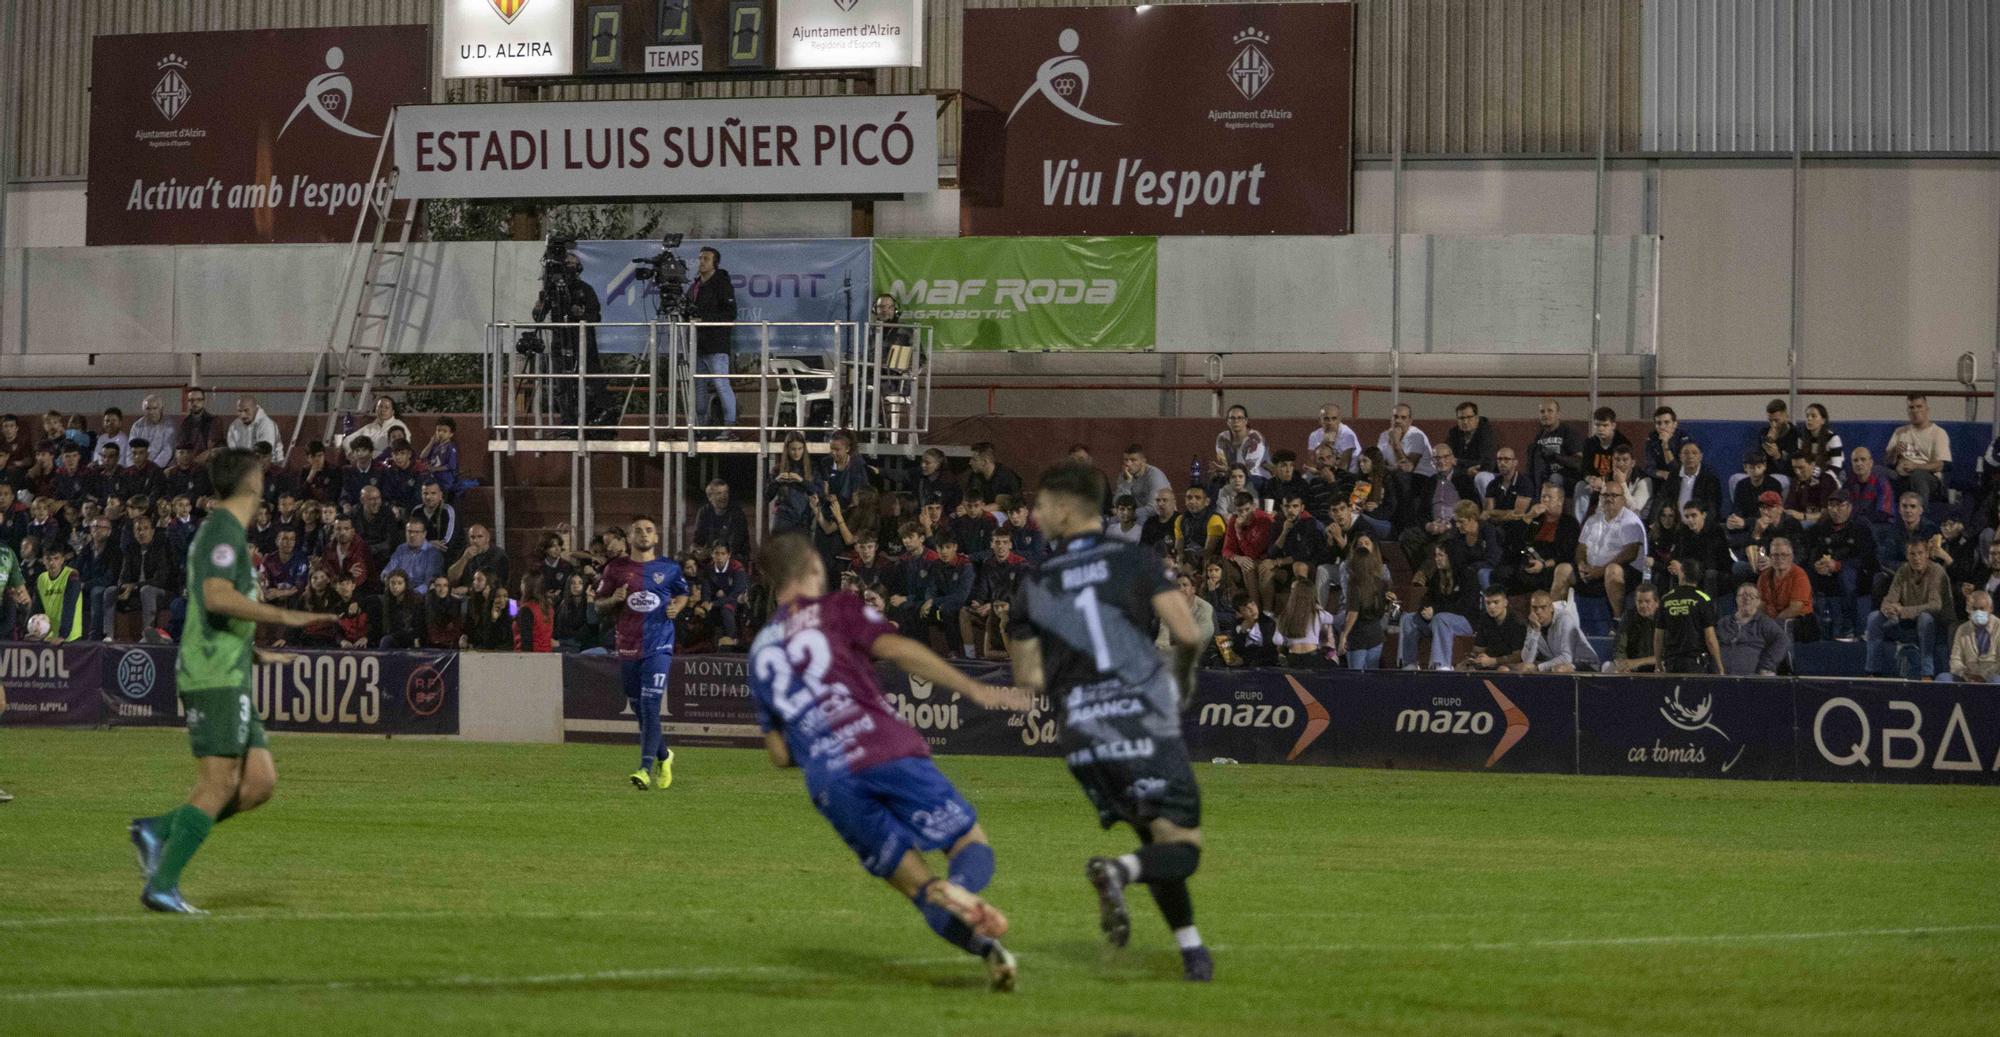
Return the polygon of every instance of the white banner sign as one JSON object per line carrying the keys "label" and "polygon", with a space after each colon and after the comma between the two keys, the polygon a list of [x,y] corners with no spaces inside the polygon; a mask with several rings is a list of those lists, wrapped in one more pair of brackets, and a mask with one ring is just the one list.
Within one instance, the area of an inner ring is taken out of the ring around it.
{"label": "white banner sign", "polygon": [[919,66],[923,65],[923,0],[776,0],[777,42],[777,67],[784,70]]}
{"label": "white banner sign", "polygon": [[422,105],[400,107],[394,131],[398,196],[421,198],[494,198],[900,194],[932,192],[937,186],[936,104],[929,96],[858,96],[852,97]]}
{"label": "white banner sign", "polygon": [[442,78],[569,76],[573,71],[574,0],[444,0],[440,40]]}

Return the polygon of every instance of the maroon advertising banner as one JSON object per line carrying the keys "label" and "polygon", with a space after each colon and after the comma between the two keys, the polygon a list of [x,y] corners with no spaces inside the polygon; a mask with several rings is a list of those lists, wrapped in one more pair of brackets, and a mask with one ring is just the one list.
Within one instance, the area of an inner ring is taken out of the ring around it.
{"label": "maroon advertising banner", "polygon": [[430,36],[426,25],[97,36],[93,45],[87,244],[95,245],[350,241],[392,107],[429,101]]}
{"label": "maroon advertising banner", "polygon": [[1307,3],[966,10],[965,14],[961,229],[965,235],[1343,234],[1351,232],[1351,86],[1354,34],[1352,5]]}

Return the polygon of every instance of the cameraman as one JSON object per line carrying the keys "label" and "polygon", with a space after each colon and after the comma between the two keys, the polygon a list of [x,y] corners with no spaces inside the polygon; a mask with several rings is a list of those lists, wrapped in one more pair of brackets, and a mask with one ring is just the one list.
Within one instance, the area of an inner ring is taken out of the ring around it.
{"label": "cameraman", "polygon": [[[686,295],[690,320],[697,322],[735,322],[738,312],[730,275],[719,264],[719,251],[708,246],[699,250],[697,277],[689,283]],[[701,327],[696,329],[697,373],[726,376],[731,373],[731,341],[734,327]],[[737,402],[729,378],[696,379],[694,415],[698,423],[706,422],[711,398],[719,395],[722,403],[722,425],[733,426],[737,418]],[[731,434],[725,430],[717,437],[727,439]]]}
{"label": "cameraman", "polygon": [[[582,277],[583,262],[575,251],[564,253],[561,272],[545,274],[542,288],[532,313],[533,321],[598,323],[602,321],[601,303],[595,291]],[[555,329],[552,334],[555,363],[553,370],[574,372],[578,353],[577,332],[572,329]],[[586,371],[595,371],[597,367],[596,328],[586,329],[583,354]]]}

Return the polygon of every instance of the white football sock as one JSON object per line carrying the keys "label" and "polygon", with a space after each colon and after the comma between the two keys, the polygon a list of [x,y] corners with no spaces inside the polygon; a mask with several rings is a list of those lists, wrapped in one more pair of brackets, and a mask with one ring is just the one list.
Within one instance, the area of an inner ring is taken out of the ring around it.
{"label": "white football sock", "polygon": [[1174,930],[1174,936],[1180,949],[1189,950],[1203,946],[1196,926],[1190,925],[1185,927]]}

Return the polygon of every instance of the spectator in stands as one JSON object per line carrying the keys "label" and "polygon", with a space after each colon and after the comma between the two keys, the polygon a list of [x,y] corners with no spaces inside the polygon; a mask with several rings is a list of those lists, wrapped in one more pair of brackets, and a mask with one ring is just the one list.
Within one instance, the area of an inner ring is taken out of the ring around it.
{"label": "spectator in stands", "polygon": [[[1878,573],[1884,576],[1894,573],[1907,557],[1903,546],[1911,539],[1922,539],[1931,544],[1941,538],[1940,527],[1926,516],[1926,502],[1917,492],[1909,491],[1903,493],[1897,500],[1897,519],[1894,525],[1876,530]],[[1875,596],[1879,599],[1884,588],[1878,587]]]}
{"label": "spectator in stands", "polygon": [[1402,508],[1403,493],[1400,482],[1395,478],[1379,448],[1369,447],[1363,451],[1350,492],[1350,499],[1356,507],[1358,517],[1378,539],[1386,541],[1393,531],[1393,520]]}
{"label": "spectator in stands", "polygon": [[424,597],[424,645],[434,649],[456,649],[460,645],[463,634],[462,607],[447,577],[441,575],[433,578]]}
{"label": "spectator in stands", "polygon": [[1766,552],[1770,564],[1759,574],[1756,584],[1766,614],[1785,626],[1789,638],[1796,643],[1815,641],[1819,636],[1817,618],[1810,579],[1805,569],[1794,564],[1795,542],[1786,536],[1772,538]]}
{"label": "spectator in stands", "polygon": [[384,467],[376,462],[376,444],[366,436],[356,435],[347,439],[346,448],[349,464],[343,471],[340,498],[341,510],[350,512],[359,506],[363,489],[372,487],[380,490]]}
{"label": "spectator in stands", "polygon": [[[412,650],[423,646],[425,629],[423,597],[411,591],[412,582],[407,572],[401,569],[389,569],[384,574],[384,590],[378,609],[380,620],[380,635],[374,646],[382,650]],[[429,581],[420,581],[415,585],[424,586]]]}
{"label": "spectator in stands", "polygon": [[[1638,583],[1642,575],[1635,564],[1647,554],[1646,526],[1637,514],[1625,508],[1626,492],[1624,485],[1614,482],[1607,485],[1599,497],[1600,509],[1581,527],[1572,577],[1579,589],[1601,591],[1606,597],[1614,623],[1624,613],[1626,590]],[[1559,598],[1570,588],[1560,581],[1551,591]]]}
{"label": "spectator in stands", "polygon": [[[1310,584],[1326,545],[1327,537],[1324,526],[1308,512],[1303,494],[1294,491],[1283,499],[1281,513],[1283,517],[1266,557],[1257,564],[1258,582],[1266,589],[1266,600],[1277,600],[1276,589],[1281,583],[1292,581]],[[1308,599],[1316,604],[1325,598],[1323,591]]]}
{"label": "spectator in stands", "polygon": [[1917,492],[1925,502],[1942,497],[1944,473],[1952,460],[1951,446],[1945,431],[1930,420],[1927,396],[1921,393],[1909,393],[1907,397],[1908,424],[1899,427],[1891,436],[1886,453],[1886,460],[1894,469],[1903,490]]}
{"label": "spectator in stands", "polygon": [[1773,540],[1782,537],[1796,544],[1804,541],[1804,525],[1784,513],[1782,500],[1776,492],[1768,491],[1758,500],[1759,511],[1757,519],[1747,531],[1749,539],[1742,546],[1744,560],[1735,566],[1734,575],[1737,580],[1751,580],[1769,567],[1768,549]]}
{"label": "spectator in stands", "polygon": [[1546,592],[1536,592],[1530,596],[1529,619],[1519,662],[1514,668],[1518,671],[1565,674],[1579,672],[1597,672],[1602,667],[1595,649],[1584,635],[1573,606],[1567,601],[1557,601]]}
{"label": "spectator in stands", "polygon": [[[1703,450],[1689,438],[1679,448],[1679,459],[1665,480],[1659,484],[1655,499],[1655,511],[1670,507],[1684,510],[1690,501],[1698,500],[1703,502],[1703,512],[1708,515],[1717,515],[1723,501],[1723,489],[1720,479],[1703,464]],[[1655,438],[1649,440],[1649,446],[1659,441]]]}
{"label": "spectator in stands", "polygon": [[942,636],[948,657],[964,653],[959,617],[972,592],[975,574],[971,561],[960,549],[956,536],[947,531],[939,536],[933,557],[927,562],[930,572],[927,582],[927,596],[918,609],[924,629],[937,631]]}
{"label": "spectator in stands", "polygon": [[1180,514],[1177,496],[1170,486],[1161,488],[1154,496],[1149,515],[1142,529],[1140,541],[1142,545],[1150,547],[1164,559],[1171,558],[1174,550],[1174,528]]}
{"label": "spectator in stands", "polygon": [[1673,588],[1660,599],[1654,655],[1658,658],[1661,672],[1679,674],[1725,674],[1716,628],[1717,620],[1713,599],[1701,588],[1704,572],[1700,562],[1692,558],[1677,558],[1669,565],[1669,574],[1675,582]]}
{"label": "spectator in stands", "polygon": [[86,470],[84,481],[85,496],[89,499],[100,501],[120,496],[118,485],[123,466],[120,462],[121,446],[117,443],[103,443],[100,448],[98,461]]}
{"label": "spectator in stands", "polygon": [[212,452],[224,440],[223,422],[205,408],[206,392],[199,388],[189,388],[185,394],[187,412],[179,421],[174,444],[176,448],[185,447],[189,449],[193,463],[205,466]]}
{"label": "spectator in stands", "polygon": [[1683,448],[1694,440],[1679,428],[1677,414],[1672,407],[1662,405],[1653,412],[1653,432],[1647,439],[1644,448],[1643,466],[1645,471],[1663,487],[1672,479],[1681,465]]}
{"label": "spectator in stands", "polygon": [[1171,484],[1163,471],[1149,463],[1143,445],[1134,443],[1126,448],[1122,458],[1120,473],[1112,492],[1114,498],[1130,494],[1140,505],[1136,515],[1141,523],[1154,516],[1153,502],[1162,489],[1171,491]]}
{"label": "spectator in stands", "polygon": [[955,510],[961,498],[959,486],[949,469],[947,457],[941,449],[933,447],[926,450],[919,458],[919,473],[915,486],[915,495],[919,501],[937,498],[943,503],[947,511]]}
{"label": "spectator in stands", "polygon": [[1619,444],[1611,453],[1612,473],[1608,479],[1598,479],[1594,476],[1587,477],[1577,496],[1575,507],[1580,519],[1586,519],[1598,509],[1597,496],[1607,482],[1616,482],[1625,485],[1627,491],[1626,508],[1644,519],[1653,514],[1653,486],[1651,478],[1639,472],[1635,454],[1629,444]]}
{"label": "spectator in stands", "polygon": [[115,406],[106,408],[101,417],[100,430],[96,437],[96,449],[101,453],[106,445],[114,446],[118,452],[114,460],[114,468],[121,468],[129,462],[128,453],[130,434],[124,427],[124,415],[121,409]]}
{"label": "spectator in stands", "polygon": [[[332,572],[322,563],[310,569],[301,608],[322,615],[338,615],[342,607]],[[339,624],[333,620],[309,625],[288,633],[282,632],[274,647],[291,647],[332,648],[337,646],[340,633]],[[459,647],[455,642],[451,647]]]}
{"label": "spectator in stands", "polygon": [[51,628],[45,639],[54,645],[83,639],[86,627],[85,611],[86,599],[83,577],[68,564],[70,549],[61,539],[42,542],[40,557],[42,571],[35,577],[33,590],[42,614],[50,618]]}
{"label": "spectator in stands", "polygon": [[913,632],[920,629],[920,608],[930,596],[930,583],[933,575],[931,563],[937,560],[937,554],[925,545],[922,527],[915,521],[904,522],[899,532],[903,552],[883,582],[891,615],[902,629]]}
{"label": "spectator in stands", "polygon": [[406,515],[420,504],[420,486],[430,478],[417,467],[412,449],[408,442],[399,440],[389,449],[390,460],[383,472],[379,488],[383,498],[397,515]]}
{"label": "spectator in stands", "polygon": [[1455,564],[1471,566],[1476,573],[1479,585],[1483,588],[1490,584],[1492,576],[1504,559],[1504,545],[1498,528],[1481,520],[1479,506],[1467,498],[1455,505],[1451,527],[1443,541],[1453,555]]}
{"label": "spectator in stands", "polygon": [[1022,501],[1022,483],[1019,475],[997,462],[994,444],[990,442],[980,442],[973,445],[969,472],[962,489],[964,499],[991,505],[1003,495],[1017,502]]}
{"label": "spectator in stands", "polygon": [[[1307,456],[1316,460],[1321,445],[1329,445],[1332,450],[1332,466],[1336,471],[1353,472],[1362,445],[1353,429],[1343,423],[1341,407],[1328,403],[1319,409],[1319,427],[1310,434],[1307,443]],[[1335,482],[1331,473],[1322,473],[1322,477]]]}
{"label": "spectator in stands", "polygon": [[1472,634],[1472,627],[1468,617],[1478,612],[1480,594],[1475,573],[1469,568],[1454,565],[1448,550],[1441,544],[1432,547],[1428,560],[1413,579],[1420,596],[1420,607],[1404,612],[1401,619],[1399,646],[1400,663],[1405,671],[1418,669],[1420,639],[1427,634],[1431,637],[1431,670],[1451,670],[1455,636]]}
{"label": "spectator in stands", "polygon": [[1788,404],[1785,400],[1773,398],[1766,405],[1767,424],[1759,440],[1758,448],[1766,458],[1768,469],[1775,471],[1789,471],[1791,459],[1802,453],[1801,430],[1790,421]]}
{"label": "spectator in stands", "polygon": [[1506,670],[1519,664],[1527,633],[1526,623],[1511,614],[1507,593],[1504,588],[1493,586],[1481,593],[1482,610],[1472,624],[1473,645],[1462,665],[1464,669],[1487,672]]}
{"label": "spectator in stands", "polygon": [[394,510],[385,503],[382,490],[375,486],[364,486],[360,493],[360,503],[351,516],[358,536],[368,548],[372,563],[378,568],[386,561],[397,542],[402,526]]}
{"label": "spectator in stands", "polygon": [[[1265,497],[1281,504],[1288,496],[1297,495],[1306,503],[1308,513],[1315,515],[1324,514],[1325,503],[1330,496],[1324,484],[1308,478],[1298,465],[1296,455],[1286,448],[1274,451],[1269,465],[1271,474],[1264,484]],[[1320,508],[1313,507],[1315,499],[1319,500]]]}
{"label": "spectator in stands", "polygon": [[1554,399],[1544,399],[1538,407],[1539,422],[1528,450],[1527,469],[1530,480],[1536,487],[1558,478],[1567,486],[1577,480],[1581,462],[1582,448],[1579,435],[1574,428],[1562,422],[1560,404]]}
{"label": "spectator in stands", "polygon": [[299,491],[305,498],[318,503],[331,503],[337,500],[341,486],[341,475],[328,465],[325,446],[319,440],[312,440],[306,446],[306,465],[296,476]]}
{"label": "spectator in stands", "polygon": [[1609,407],[1599,407],[1592,413],[1592,434],[1583,444],[1579,471],[1583,481],[1588,485],[1592,479],[1598,480],[1598,487],[1613,476],[1613,453],[1620,444],[1629,447],[1629,442],[1618,428],[1615,410]]}
{"label": "spectator in stands", "polygon": [[456,496],[461,487],[459,452],[455,443],[456,421],[448,416],[439,416],[434,423],[432,439],[420,456],[422,471],[439,484],[448,495]]}
{"label": "spectator in stands", "polygon": [[1143,531],[1143,525],[1138,518],[1138,504],[1131,494],[1123,494],[1116,498],[1113,505],[1111,518],[1104,524],[1104,535],[1109,538],[1135,544],[1140,542]]}
{"label": "spectator in stands", "polygon": [[1495,471],[1494,455],[1497,445],[1497,439],[1489,420],[1480,415],[1476,402],[1464,401],[1456,407],[1456,425],[1447,433],[1447,442],[1458,459],[1461,468],[1472,473]]}
{"label": "spectator in stands", "polygon": [[1033,521],[1029,504],[1025,499],[1016,497],[1006,501],[1007,506],[1002,510],[1007,518],[1007,526],[1014,530],[1014,546],[1016,551],[1028,559],[1031,564],[1038,565],[1049,556],[1051,546],[1047,538]]}
{"label": "spectator in stands", "polygon": [[515,649],[513,606],[506,584],[490,581],[489,574],[483,570],[475,575],[475,586],[468,592],[466,605],[467,627],[465,637],[472,649],[490,651],[510,651]]}
{"label": "spectator in stands", "polygon": [[1871,586],[1877,551],[1873,526],[1855,519],[1848,490],[1838,490],[1829,496],[1824,519],[1810,528],[1805,556],[1810,559],[1810,580],[1822,630],[1837,640],[1853,642],[1859,624],[1858,595]]}
{"label": "spectator in stands", "polygon": [[1724,673],[1733,676],[1774,676],[1787,657],[1792,643],[1783,626],[1764,611],[1757,586],[1745,584],[1736,589],[1736,611],[1720,617],[1715,627]]}
{"label": "spectator in stands", "polygon": [[1634,608],[1625,615],[1617,627],[1614,636],[1613,659],[1602,668],[1606,673],[1651,673],[1659,671],[1656,638],[1660,593],[1652,583],[1643,583],[1634,591]]}
{"label": "spectator in stands", "polygon": [[[300,534],[292,530],[279,530],[276,550],[262,559],[263,601],[289,608],[296,604],[295,599],[303,593],[308,583],[311,561],[307,554],[299,549]],[[127,582],[131,582],[132,566],[128,558],[127,567]],[[134,532],[137,538],[139,522],[135,519]]]}
{"label": "spectator in stands", "polygon": [[273,463],[283,464],[283,453],[280,433],[275,423],[253,397],[246,395],[239,397],[236,404],[236,419],[228,425],[225,435],[225,445],[231,448],[252,449],[259,443],[271,444]]}
{"label": "spectator in stands", "polygon": [[[140,515],[131,520],[133,544],[123,552],[117,582],[105,589],[99,600],[102,630],[106,641],[114,639],[116,612],[139,610],[143,641],[158,643],[165,639],[157,632],[166,625],[160,622],[161,609],[180,595],[185,569],[185,559],[175,554],[157,534],[151,517]],[[282,602],[287,598],[266,593],[265,600]]]}
{"label": "spectator in stands", "polygon": [[157,393],[145,395],[141,404],[142,415],[132,422],[128,430],[128,440],[142,438],[155,446],[162,457],[170,456],[177,439],[179,424],[177,420],[165,415],[161,399]]}
{"label": "spectator in stands", "polygon": [[92,640],[108,639],[109,628],[100,625],[102,598],[107,590],[115,592],[122,572],[122,557],[115,540],[112,523],[101,515],[90,521],[88,538],[77,552],[71,564],[81,576],[85,604],[87,609],[85,637]]}
{"label": "spectator in stands", "polygon": [[[420,490],[420,505],[410,516],[424,524],[426,541],[438,549],[448,564],[455,560],[463,545],[454,506],[446,502],[446,490],[433,480],[424,484]],[[427,580],[414,586],[426,586]]]}
{"label": "spectator in stands", "polygon": [[1387,474],[1393,479],[1399,474],[1405,478],[1399,480],[1407,488],[1409,475],[1434,476],[1438,470],[1432,457],[1433,446],[1427,435],[1413,424],[1413,412],[1407,404],[1397,404],[1392,409],[1390,426],[1379,436],[1376,448],[1385,464]]}
{"label": "spectator in stands", "polygon": [[1248,471],[1253,481],[1259,482],[1268,476],[1269,449],[1262,434],[1250,428],[1247,408],[1237,403],[1226,410],[1226,429],[1217,435],[1214,445],[1213,457],[1218,470],[1227,470],[1231,465],[1242,464]]}
{"label": "spectator in stands", "polygon": [[1809,453],[1801,453],[1791,458],[1792,484],[1786,495],[1784,508],[1785,514],[1803,524],[1811,525],[1820,521],[1828,500],[1839,484],[1832,474],[1820,468]]}
{"label": "spectator in stands", "polygon": [[541,586],[560,589],[565,586],[568,578],[575,570],[575,565],[569,556],[566,540],[560,535],[552,532],[544,535],[539,546],[540,562],[533,572],[541,579]]}
{"label": "spectator in stands", "polygon": [[1541,485],[1539,498],[1518,523],[1509,523],[1503,534],[1503,564],[1496,569],[1494,579],[1513,593],[1526,593],[1539,590],[1567,589],[1573,580],[1573,560],[1577,554],[1581,525],[1566,506],[1563,485],[1557,480]]}
{"label": "spectator in stands", "polygon": [[[1197,643],[1212,647],[1218,630],[1213,606],[1201,595],[1197,580],[1184,570],[1176,575],[1176,586],[1188,604],[1198,632]],[[1156,638],[1156,647],[1164,650],[1171,646],[1171,634],[1163,624]]]}
{"label": "spectator in stands", "polygon": [[399,411],[395,402],[387,396],[378,396],[374,401],[373,420],[339,441],[341,446],[350,448],[356,439],[366,438],[377,453],[386,451],[392,443],[392,431],[400,431],[404,438],[411,438],[407,424],[399,417]]}
{"label": "spectator in stands", "polygon": [[491,574],[493,584],[504,589],[509,579],[509,564],[504,551],[493,543],[490,530],[482,524],[474,524],[468,528],[466,548],[457,560],[448,567],[445,574],[457,593],[463,593],[470,585],[472,574],[483,571]]}
{"label": "spectator in stands", "polygon": [[1869,616],[1866,631],[1868,673],[1879,677],[1896,675],[1893,645],[1915,642],[1918,650],[1918,671],[1927,680],[1935,674],[1934,642],[1947,599],[1947,579],[1943,568],[1930,560],[1930,541],[1923,537],[1911,537],[1904,542],[1905,563],[1897,569],[1885,593],[1881,596],[1878,609]]}
{"label": "spectator in stands", "polygon": [[1477,501],[1479,496],[1471,476],[1457,467],[1455,454],[1450,446],[1438,445],[1434,451],[1435,478],[1428,483],[1428,495],[1420,501],[1421,512],[1409,516],[1409,524],[1400,538],[1401,547],[1412,568],[1417,568],[1429,554],[1429,547],[1450,533],[1457,505],[1462,501]]}
{"label": "spectator in stands", "polygon": [[164,472],[151,459],[151,440],[141,437],[132,437],[126,444],[130,463],[120,470],[116,484],[118,496],[128,499],[141,496],[154,500],[159,499],[164,488],[165,478]]}
{"label": "spectator in stands", "polygon": [[1268,667],[1277,665],[1281,637],[1274,618],[1265,614],[1254,599],[1245,594],[1239,594],[1233,601],[1236,622],[1231,632],[1229,646],[1237,661],[1229,664],[1251,667]]}
{"label": "spectator in stands", "polygon": [[[559,649],[566,652],[583,652],[598,646],[599,639],[595,610],[588,594],[586,581],[580,570],[572,573],[565,579],[562,592],[557,598],[553,610],[552,635]],[[447,583],[446,600],[450,600]]]}
{"label": "spectator in stands", "polygon": [[529,573],[522,578],[519,596],[515,602],[513,649],[518,652],[548,653],[554,650],[552,609],[545,596],[539,573]]}
{"label": "spectator in stands", "polygon": [[1745,455],[1743,463],[1744,473],[1731,492],[1731,512],[1724,524],[1733,546],[1738,547],[1748,543],[1752,537],[1751,527],[1758,519],[1763,498],[1768,494],[1777,496],[1781,506],[1784,492],[1783,484],[1768,473],[1768,461],[1760,449]]}
{"label": "spectator in stands", "polygon": [[1184,507],[1174,518],[1172,554],[1184,568],[1199,571],[1220,560],[1228,524],[1211,506],[1207,488],[1194,484],[1183,493]]}
{"label": "spectator in stands", "polygon": [[1029,568],[1027,560],[1013,551],[1011,530],[1003,527],[992,534],[989,551],[976,563],[973,584],[965,605],[959,614],[961,641],[968,659],[1005,659],[1008,651],[1006,620],[1021,577]]}
{"label": "spectator in stands", "polygon": [[1539,491],[1520,467],[1516,451],[1511,446],[1501,445],[1494,452],[1495,475],[1485,489],[1482,513],[1487,522],[1508,522],[1523,519],[1539,498]]}
{"label": "spectator in stands", "polygon": [[1347,570],[1349,574],[1343,593],[1343,619],[1336,652],[1345,657],[1351,670],[1371,670],[1379,667],[1381,651],[1385,640],[1385,620],[1393,600],[1387,589],[1386,569],[1372,535],[1360,531],[1355,537],[1348,556]]}
{"label": "spectator in stands", "polygon": [[427,539],[427,528],[420,519],[412,517],[403,524],[405,536],[404,542],[396,547],[382,570],[384,576],[395,571],[404,574],[410,586],[427,586],[433,577],[445,570],[445,562],[442,552]]}
{"label": "spectator in stands", "polygon": [[357,589],[373,586],[376,566],[368,547],[356,531],[353,519],[348,516],[340,516],[334,521],[332,538],[321,557],[321,561],[337,579],[344,574],[352,579]]}
{"label": "spectator in stands", "polygon": [[869,485],[870,477],[865,460],[855,452],[855,443],[852,434],[845,431],[836,431],[830,438],[828,444],[829,450],[820,467],[818,478],[823,494],[831,494],[844,506],[852,506],[857,491]]}
{"label": "spectator in stands", "polygon": [[1891,522],[1896,518],[1896,494],[1890,481],[1875,465],[1872,451],[1864,446],[1857,446],[1849,454],[1849,470],[1846,483],[1857,519],[1875,525]]}
{"label": "spectator in stands", "polygon": [[1957,627],[1953,634],[1949,670],[1935,676],[1939,682],[2000,683],[2000,627],[1993,619],[1993,596],[1985,590],[1975,590],[1967,597],[1968,619]]}
{"label": "spectator in stands", "polygon": [[740,558],[747,555],[749,542],[749,524],[742,508],[732,502],[728,482],[716,477],[705,486],[705,504],[698,510],[690,543],[700,551],[720,542],[729,547],[732,557]]}
{"label": "spectator in stands", "polygon": [[1226,521],[1222,555],[1233,589],[1240,593],[1247,594],[1262,607],[1271,600],[1268,588],[1260,577],[1259,563],[1268,557],[1276,532],[1274,517],[1258,507],[1255,498],[1245,491],[1234,496],[1230,518]]}
{"label": "spectator in stands", "polygon": [[1822,404],[1813,403],[1806,406],[1803,429],[1798,434],[1799,454],[1812,459],[1817,468],[1832,475],[1837,482],[1844,482],[1847,473],[1844,443],[1836,431],[1831,428],[1828,411]]}
{"label": "spectator in stands", "polygon": [[1278,656],[1278,665],[1294,669],[1325,669],[1330,663],[1327,653],[1335,636],[1334,617],[1314,598],[1310,581],[1298,581],[1291,585],[1276,619],[1276,627],[1282,646]]}
{"label": "spectator in stands", "polygon": [[[705,246],[699,253],[696,277],[688,281],[687,294],[694,321],[727,325],[738,320],[738,308],[731,277],[726,269],[721,267],[719,250]],[[696,337],[697,366],[702,374],[725,376],[731,373],[733,328],[723,326],[698,329]],[[728,377],[698,378],[695,385],[695,416],[707,423],[712,400],[719,400],[723,426],[735,425],[737,417],[737,401]],[[726,430],[716,433],[718,438],[729,438],[731,434]]]}
{"label": "spectator in stands", "polygon": [[86,475],[83,448],[73,441],[65,439],[60,445],[59,462],[52,479],[52,493],[58,499],[65,502],[75,502],[84,499],[86,488]]}

